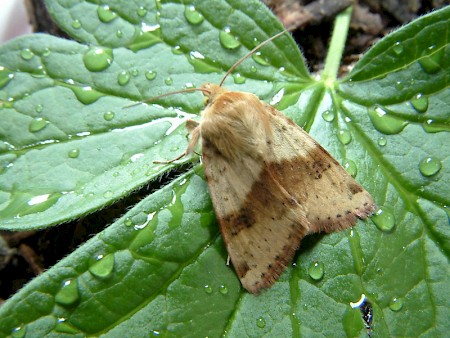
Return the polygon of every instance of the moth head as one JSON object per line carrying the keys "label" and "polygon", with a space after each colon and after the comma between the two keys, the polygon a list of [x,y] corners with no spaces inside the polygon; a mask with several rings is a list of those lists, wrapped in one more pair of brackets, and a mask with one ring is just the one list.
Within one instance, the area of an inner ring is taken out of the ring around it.
{"label": "moth head", "polygon": [[212,83],[204,83],[200,88],[204,95],[204,102],[205,106],[210,104],[220,95],[226,92],[227,90],[220,86]]}

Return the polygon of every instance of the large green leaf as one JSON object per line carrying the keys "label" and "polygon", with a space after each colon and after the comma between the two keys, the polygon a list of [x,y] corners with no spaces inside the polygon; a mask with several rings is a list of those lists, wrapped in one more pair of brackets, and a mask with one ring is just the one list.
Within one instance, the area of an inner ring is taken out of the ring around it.
{"label": "large green leaf", "polygon": [[[373,196],[380,209],[371,221],[361,222],[351,230],[324,236],[313,236],[304,240],[294,264],[271,289],[256,297],[243,291],[233,270],[225,265],[226,258],[200,165],[142,201],[124,216],[32,282],[0,308],[0,335],[24,336],[99,335],[140,337],[149,335],[178,336],[364,336],[366,332],[358,309],[351,306],[364,294],[373,309],[372,329],[377,336],[444,336],[450,327],[448,316],[449,235],[448,218],[450,161],[449,156],[449,7],[422,18],[388,36],[371,49],[343,81],[310,79],[295,43],[288,37],[281,37],[244,62],[225,83],[231,89],[252,92],[283,110],[331,152]],[[201,94],[183,94],[169,97],[152,104],[122,108],[136,101],[209,81],[217,83],[229,67],[254,46],[283,28],[264,6],[257,1],[129,2],[109,1],[106,6],[72,0],[48,1],[48,6],[61,27],[88,46],[44,35],[27,36],[0,47],[0,134],[2,143],[0,150],[0,226],[4,229],[32,229],[60,223],[101,208],[158,176],[169,167],[152,163],[157,159],[170,159],[181,153],[186,145],[185,118],[195,117],[202,108]]]}

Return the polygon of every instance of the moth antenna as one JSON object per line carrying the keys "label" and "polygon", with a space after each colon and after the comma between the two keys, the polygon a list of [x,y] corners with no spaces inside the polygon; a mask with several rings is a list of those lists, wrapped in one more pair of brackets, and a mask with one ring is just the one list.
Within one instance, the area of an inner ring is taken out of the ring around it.
{"label": "moth antenna", "polygon": [[145,100],[122,107],[124,108],[128,108],[136,106],[140,104],[155,101],[164,97],[166,97],[172,95],[190,92],[196,91],[200,91],[203,93],[211,94],[209,93],[212,93],[208,90],[204,88],[189,88],[181,90],[162,94]]}
{"label": "moth antenna", "polygon": [[219,85],[221,87],[226,79],[236,68],[238,66],[246,59],[250,56],[256,51],[270,42],[293,29],[295,28],[287,28],[282,31],[264,41],[255,47],[250,51],[233,64],[233,65],[226,73],[220,82]]}

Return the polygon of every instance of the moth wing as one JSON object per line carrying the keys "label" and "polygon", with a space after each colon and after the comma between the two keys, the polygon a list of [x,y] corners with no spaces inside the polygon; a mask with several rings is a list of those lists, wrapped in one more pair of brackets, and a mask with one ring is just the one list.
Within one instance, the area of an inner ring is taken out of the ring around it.
{"label": "moth wing", "polygon": [[370,215],[374,210],[374,203],[369,193],[360,186],[355,180],[333,157],[301,128],[273,107],[266,105],[266,110],[271,114],[271,124],[273,128],[273,143],[267,160],[271,167],[271,171],[276,179],[305,209],[307,218],[311,226],[309,233],[325,231],[330,232],[347,228],[355,224],[358,218],[364,218]]}

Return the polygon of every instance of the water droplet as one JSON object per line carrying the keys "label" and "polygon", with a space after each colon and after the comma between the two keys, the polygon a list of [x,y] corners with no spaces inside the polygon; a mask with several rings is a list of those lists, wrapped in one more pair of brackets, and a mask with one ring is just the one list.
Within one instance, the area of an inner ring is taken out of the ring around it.
{"label": "water droplet", "polygon": [[71,22],[73,23],[71,24],[72,28],[77,29],[81,28],[81,22],[77,19]]}
{"label": "water droplet", "polygon": [[134,78],[135,77],[139,75],[139,70],[135,68],[131,70],[131,74]]}
{"label": "water droplet", "polygon": [[383,136],[382,136],[378,138],[378,145],[381,146],[386,146],[387,142],[387,139]]}
{"label": "water droplet", "polygon": [[42,104],[38,104],[35,109],[35,110],[37,113],[41,113],[43,110],[43,106]]}
{"label": "water droplet", "polygon": [[123,31],[122,30],[118,30],[116,31],[116,35],[118,38],[122,38],[123,36]]}
{"label": "water droplet", "polygon": [[427,177],[432,176],[436,174],[440,171],[442,166],[440,161],[435,158],[431,157],[426,157],[421,161],[419,165],[419,169],[422,175]]}
{"label": "water droplet", "polygon": [[190,5],[185,8],[185,10],[184,15],[186,19],[190,24],[197,25],[203,22],[204,18],[201,13],[198,12],[193,5]]}
{"label": "water droplet", "polygon": [[419,93],[410,101],[415,110],[420,113],[424,113],[427,111],[428,107],[428,98],[420,93]]}
{"label": "water droplet", "polygon": [[27,331],[27,327],[26,325],[22,325],[15,328],[11,331],[11,337],[14,338],[21,338],[25,337],[26,331]]}
{"label": "water droplet", "polygon": [[441,69],[440,63],[445,51],[445,47],[440,49],[441,50],[435,51],[435,46],[430,46],[430,47],[424,50],[420,59],[419,58],[419,63],[423,70],[429,74],[433,74],[437,72]]}
{"label": "water droplet", "polygon": [[332,122],[333,121],[335,116],[334,112],[330,109],[331,110],[327,110],[322,113],[322,117],[324,120],[328,122]]}
{"label": "water droplet", "polygon": [[233,76],[234,83],[237,84],[242,84],[246,82],[246,78],[239,73],[235,73],[231,76]]}
{"label": "water droplet", "polygon": [[403,46],[400,42],[396,42],[393,47],[393,50],[395,54],[399,55],[404,51],[404,47]]}
{"label": "water droplet", "polygon": [[107,111],[109,112],[105,112],[103,116],[104,120],[109,121],[113,120],[115,116],[115,113],[111,111]]}
{"label": "water droplet", "polygon": [[68,306],[72,305],[78,301],[80,296],[79,297],[78,283],[77,279],[73,279],[71,280],[67,280],[63,283],[62,287],[55,296],[55,301],[59,304],[64,306]]}
{"label": "water droplet", "polygon": [[228,293],[228,289],[227,286],[223,285],[222,284],[219,288],[219,292],[224,295]]}
{"label": "water droplet", "polygon": [[42,56],[46,57],[50,55],[51,54],[51,50],[48,48],[44,48],[43,53],[42,51]]}
{"label": "water droplet", "polygon": [[58,318],[54,329],[57,332],[71,334],[76,334],[80,332],[74,327],[68,323],[67,323],[65,318]]}
{"label": "water droplet", "polygon": [[131,76],[129,71],[125,70],[124,70],[119,73],[117,78],[118,82],[119,85],[123,86],[127,84],[130,80]]}
{"label": "water droplet", "polygon": [[128,44],[128,48],[135,52],[139,50],[147,48],[157,43],[161,42],[161,31],[159,25],[154,25],[148,26],[143,23],[140,30],[138,26],[136,29],[137,31],[134,36],[135,36],[133,40]]}
{"label": "water droplet", "polygon": [[316,262],[311,263],[309,268],[308,271],[309,276],[313,279],[317,281],[323,278],[324,272],[324,264],[321,262],[316,261]]}
{"label": "water droplet", "polygon": [[384,232],[388,232],[392,230],[394,228],[395,224],[395,218],[393,214],[385,208],[381,206],[381,208],[377,210],[373,216],[371,218],[374,223],[377,227],[380,230]]}
{"label": "water droplet", "polygon": [[250,69],[252,71],[250,72],[256,73],[257,72],[257,68],[256,67],[252,65]]}
{"label": "water droplet", "polygon": [[171,85],[173,83],[173,79],[171,77],[167,77],[164,81],[166,85]]}
{"label": "water droplet", "polygon": [[79,155],[79,149],[77,148],[75,148],[71,150],[68,153],[68,157],[71,158],[77,158]]}
{"label": "water droplet", "polygon": [[393,311],[397,312],[401,310],[403,306],[403,303],[401,299],[395,297],[390,301],[389,306],[389,308]]}
{"label": "water droplet", "polygon": [[23,49],[20,54],[22,58],[22,59],[27,60],[29,60],[33,58],[34,56],[34,54],[30,49],[26,48],[28,49]]}
{"label": "water droplet", "polygon": [[13,73],[9,70],[6,68],[2,66],[0,66],[0,88],[4,87],[6,84],[14,78],[14,73]]}
{"label": "water droplet", "polygon": [[429,119],[422,124],[423,129],[428,133],[435,133],[445,131],[450,131],[450,130],[449,126],[443,123],[439,123],[432,119]]}
{"label": "water droplet", "polygon": [[368,109],[369,116],[375,128],[379,131],[384,134],[396,134],[402,131],[408,123],[407,121],[401,119],[396,117],[391,114],[385,109],[379,106],[374,109]]}
{"label": "water droplet", "polygon": [[266,326],[266,322],[264,318],[263,317],[259,317],[256,322],[257,327],[260,328],[264,328]]}
{"label": "water droplet", "polygon": [[347,130],[340,130],[338,134],[338,138],[341,143],[345,145],[349,144],[351,142],[352,138],[352,137],[349,131]]}
{"label": "water droplet", "polygon": [[263,57],[261,52],[257,52],[253,54],[252,57],[254,60],[256,62],[261,65],[265,66],[269,65],[268,61]]}
{"label": "water droplet", "polygon": [[143,17],[147,14],[147,9],[145,7],[141,6],[140,6],[137,11],[138,16]]}
{"label": "water droplet", "polygon": [[343,166],[346,170],[352,177],[356,177],[357,173],[357,167],[354,161],[350,160],[346,160]]}
{"label": "water droplet", "polygon": [[78,100],[82,103],[86,105],[90,104],[96,101],[101,97],[105,95],[104,94],[93,89],[89,86],[80,87],[74,86],[70,86],[70,88],[74,93]]}
{"label": "water droplet", "polygon": [[177,46],[174,46],[171,50],[174,55],[180,55],[184,54],[180,46],[179,45],[175,45]]}
{"label": "water droplet", "polygon": [[124,221],[125,226],[130,227],[130,226],[134,226],[135,225],[131,218],[127,217]]}
{"label": "water droplet", "polygon": [[220,43],[221,43],[224,48],[230,49],[234,49],[238,48],[241,44],[237,38],[231,34],[231,29],[227,27],[223,29],[225,30],[220,31],[219,36]]}
{"label": "water droplet", "polygon": [[148,70],[145,74],[146,79],[149,80],[154,80],[156,78],[157,72],[150,70]]}
{"label": "water droplet", "polygon": [[117,17],[117,14],[111,10],[109,6],[107,5],[102,5],[104,6],[99,6],[97,9],[97,13],[99,20],[105,23],[111,22],[113,20]]}
{"label": "water droplet", "polygon": [[107,255],[98,255],[92,262],[91,260],[91,264],[89,268],[90,273],[96,277],[101,278],[105,278],[109,277],[112,273],[114,268],[115,261],[114,254],[109,254]]}
{"label": "water droplet", "polygon": [[83,62],[85,66],[89,71],[98,72],[103,70],[107,68],[112,63],[113,59],[113,53],[111,49],[94,47],[88,49],[86,53],[83,56]]}
{"label": "water droplet", "polygon": [[36,132],[40,131],[46,127],[49,123],[50,122],[41,117],[35,117],[30,123],[28,128],[30,132]]}
{"label": "water droplet", "polygon": [[104,198],[111,198],[113,195],[112,191],[108,191],[110,190],[106,191],[103,195]]}
{"label": "water droplet", "polygon": [[211,294],[213,291],[212,287],[211,286],[207,284],[207,285],[204,286],[204,290],[207,294]]}

